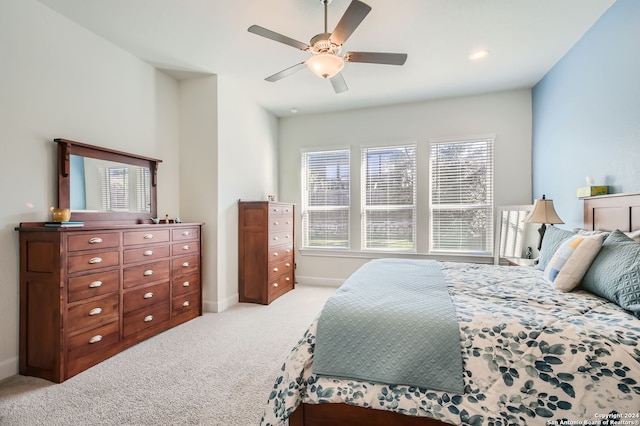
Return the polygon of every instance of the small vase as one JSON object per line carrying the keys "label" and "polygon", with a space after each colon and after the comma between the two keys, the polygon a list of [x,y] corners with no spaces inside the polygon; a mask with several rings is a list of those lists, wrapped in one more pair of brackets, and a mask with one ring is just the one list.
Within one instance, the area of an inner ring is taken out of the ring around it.
{"label": "small vase", "polygon": [[71,212],[69,208],[53,208],[51,209],[52,213],[53,221],[58,222],[67,222],[69,221],[71,216]]}

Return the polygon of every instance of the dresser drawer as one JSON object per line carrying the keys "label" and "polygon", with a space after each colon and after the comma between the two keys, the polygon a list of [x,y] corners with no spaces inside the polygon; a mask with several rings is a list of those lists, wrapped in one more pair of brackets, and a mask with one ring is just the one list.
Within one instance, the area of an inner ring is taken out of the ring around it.
{"label": "dresser drawer", "polygon": [[68,355],[70,360],[76,359],[90,353],[103,350],[105,347],[119,342],[119,331],[118,320],[99,327],[76,335],[68,339]]}
{"label": "dresser drawer", "polygon": [[176,275],[180,275],[191,274],[199,271],[200,255],[196,255],[194,256],[189,256],[178,258],[172,260],[172,272]]}
{"label": "dresser drawer", "polygon": [[191,292],[198,291],[199,293],[200,283],[200,274],[197,273],[177,278],[174,278],[172,284],[172,293],[174,297],[180,295]]}
{"label": "dresser drawer", "polygon": [[102,251],[100,252],[93,252],[84,254],[69,256],[67,262],[67,273],[72,274],[78,272],[89,271],[102,268],[118,266],[119,264],[119,251]]}
{"label": "dresser drawer", "polygon": [[200,249],[198,241],[193,241],[189,242],[185,240],[184,242],[176,243],[172,244],[172,255],[175,256],[190,254],[195,253],[199,253],[199,249]]}
{"label": "dresser drawer", "polygon": [[129,313],[124,315],[124,336],[127,337],[147,329],[161,324],[169,320],[170,314],[170,304],[168,299],[165,302],[149,306],[150,307]]}
{"label": "dresser drawer", "polygon": [[293,215],[293,205],[289,204],[274,204],[270,203],[269,206],[269,216]]}
{"label": "dresser drawer", "polygon": [[199,292],[192,292],[181,295],[173,297],[172,304],[172,316],[181,315],[188,311],[195,310],[199,310],[200,302],[200,297]]}
{"label": "dresser drawer", "polygon": [[187,228],[172,229],[172,241],[195,240],[199,239],[199,227],[191,227]]}
{"label": "dresser drawer", "polygon": [[146,244],[154,244],[162,242],[169,242],[169,229],[155,229],[150,227],[143,231],[125,231],[123,237],[124,245],[126,246]]}
{"label": "dresser drawer", "polygon": [[70,303],[119,291],[119,270],[99,272],[68,279],[68,302]]}
{"label": "dresser drawer", "polygon": [[119,296],[115,293],[114,295],[73,306],[68,309],[68,327],[71,335],[75,331],[85,329],[92,329],[104,324],[113,322],[118,320],[119,316],[118,312]]}
{"label": "dresser drawer", "polygon": [[269,223],[268,228],[270,232],[283,231],[287,231],[291,232],[293,228],[293,215],[281,216],[275,216],[273,215],[269,217]]}
{"label": "dresser drawer", "polygon": [[147,308],[152,305],[169,300],[169,281],[157,284],[134,289],[124,293],[123,300],[123,310],[125,314],[129,313],[138,309]]}
{"label": "dresser drawer", "polygon": [[293,262],[291,258],[277,262],[269,264],[269,281],[273,280],[281,275],[286,274],[292,274],[294,268],[293,266]]}
{"label": "dresser drawer", "polygon": [[282,246],[272,247],[269,250],[269,257],[268,261],[271,262],[281,260],[288,257],[292,257],[293,248],[293,244],[291,243]]}
{"label": "dresser drawer", "polygon": [[159,246],[154,246],[137,248],[133,248],[124,250],[123,261],[124,264],[128,264],[133,263],[144,261],[149,261],[169,257],[170,247],[167,245],[163,245]]}
{"label": "dresser drawer", "polygon": [[268,299],[271,300],[288,291],[293,289],[294,283],[293,277],[293,273],[290,273],[279,277],[273,280],[270,280],[268,290]]}
{"label": "dresser drawer", "polygon": [[289,231],[275,232],[269,233],[269,247],[292,244],[293,240],[292,231],[288,230]]}
{"label": "dresser drawer", "polygon": [[103,233],[99,232],[93,233],[85,232],[87,233],[68,235],[68,252],[78,251],[92,249],[119,247],[120,243],[120,233],[116,232]]}
{"label": "dresser drawer", "polygon": [[123,271],[123,288],[129,288],[135,286],[168,279],[169,275],[170,262],[168,260],[164,261],[156,262],[125,268]]}

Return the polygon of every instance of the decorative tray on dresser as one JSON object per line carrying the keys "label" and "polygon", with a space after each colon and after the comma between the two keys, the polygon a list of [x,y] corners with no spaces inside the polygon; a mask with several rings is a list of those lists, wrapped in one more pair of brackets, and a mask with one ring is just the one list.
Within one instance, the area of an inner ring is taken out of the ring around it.
{"label": "decorative tray on dresser", "polygon": [[274,300],[295,287],[294,221],[294,205],[289,203],[258,201],[239,201],[239,223],[238,227],[239,237],[239,301],[244,302],[269,304]]}
{"label": "decorative tray on dresser", "polygon": [[58,208],[52,218],[68,222],[22,222],[18,228],[20,248],[20,303],[19,374],[35,376],[57,382],[61,382],[141,341],[202,314],[201,261],[201,223],[182,223],[177,219],[151,220],[157,216],[157,170],[160,160],[63,139],[55,139],[58,149]]}

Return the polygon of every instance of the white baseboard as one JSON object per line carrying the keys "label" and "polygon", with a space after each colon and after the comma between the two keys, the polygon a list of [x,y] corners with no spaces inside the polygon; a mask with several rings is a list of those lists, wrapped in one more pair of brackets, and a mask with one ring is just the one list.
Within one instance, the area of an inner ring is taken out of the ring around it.
{"label": "white baseboard", "polygon": [[345,279],[329,278],[324,277],[302,276],[296,276],[296,285],[302,285],[317,286],[336,287],[340,287],[344,283]]}
{"label": "white baseboard", "polygon": [[14,357],[4,361],[0,363],[0,380],[2,380],[12,376],[18,374],[18,358]]}
{"label": "white baseboard", "polygon": [[239,303],[239,295],[237,293],[223,300],[218,302],[208,301],[203,301],[203,312],[208,312],[217,313],[221,312],[238,303]]}

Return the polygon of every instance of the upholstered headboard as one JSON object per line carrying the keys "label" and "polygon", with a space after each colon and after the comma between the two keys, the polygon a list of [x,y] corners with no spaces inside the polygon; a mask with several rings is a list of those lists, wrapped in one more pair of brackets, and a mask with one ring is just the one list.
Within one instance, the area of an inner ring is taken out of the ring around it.
{"label": "upholstered headboard", "polygon": [[628,194],[615,194],[591,197],[584,198],[584,228],[588,230],[594,230],[611,231],[618,229],[624,232],[628,232],[640,229],[640,194],[636,193]]}

